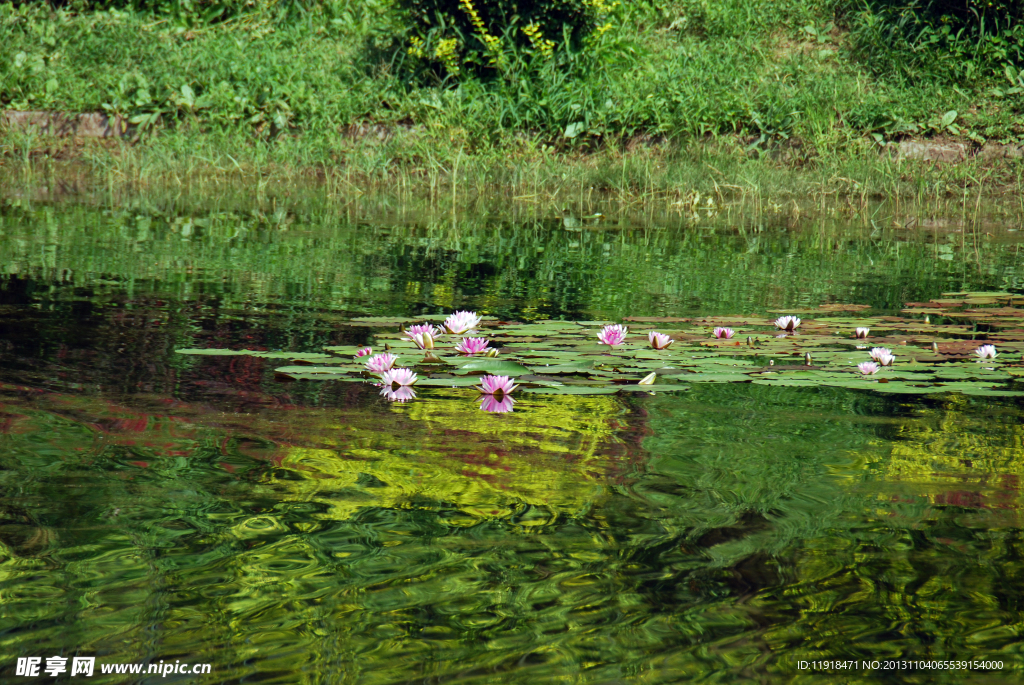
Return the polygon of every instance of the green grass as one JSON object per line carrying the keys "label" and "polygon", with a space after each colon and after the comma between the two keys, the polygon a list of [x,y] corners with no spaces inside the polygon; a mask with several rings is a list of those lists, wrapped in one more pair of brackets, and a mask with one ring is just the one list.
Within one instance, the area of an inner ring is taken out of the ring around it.
{"label": "green grass", "polygon": [[[974,81],[952,81],[945,71],[886,72],[853,43],[859,15],[829,1],[681,0],[654,8],[634,2],[585,57],[515,62],[497,79],[433,87],[420,86],[397,68],[396,39],[401,21],[386,2],[337,2],[329,12],[283,23],[267,12],[243,15],[223,23],[188,29],[156,16],[114,12],[56,12],[0,5],[0,106],[21,110],[105,111],[132,119],[141,127],[137,142],[74,146],[15,131],[0,132],[0,165],[23,168],[34,159],[70,159],[96,179],[135,186],[229,178],[328,178],[340,192],[377,183],[422,196],[456,198],[469,193],[555,199],[587,192],[614,193],[624,200],[681,200],[696,192],[755,195],[775,201],[817,194],[943,196],[968,188],[1019,189],[1023,167],[1013,162],[992,168],[974,162],[945,167],[897,162],[881,148],[907,135],[955,135],[975,146],[984,141],[1019,142],[1024,136],[1021,94],[1012,92],[999,64],[978,67]],[[942,121],[950,110],[958,112],[952,127]]]}

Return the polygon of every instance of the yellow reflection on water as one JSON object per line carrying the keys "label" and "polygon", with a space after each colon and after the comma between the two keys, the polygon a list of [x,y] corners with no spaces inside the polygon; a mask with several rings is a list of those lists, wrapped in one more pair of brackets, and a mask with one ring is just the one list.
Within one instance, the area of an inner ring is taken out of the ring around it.
{"label": "yellow reflection on water", "polygon": [[[285,499],[320,502],[328,506],[327,518],[343,520],[365,507],[409,507],[425,501],[452,507],[469,516],[467,523],[480,518],[507,516],[526,504],[544,508],[551,514],[582,514],[603,498],[608,478],[623,467],[615,456],[617,417],[624,411],[619,400],[608,396],[582,396],[559,398],[557,402],[520,399],[513,413],[498,415],[483,413],[468,392],[435,391],[431,400],[392,406],[393,417],[322,414],[305,428],[316,443],[336,443],[332,448],[288,445],[280,464],[293,472],[287,479],[272,479],[275,488],[287,491]],[[375,479],[375,487],[359,487],[358,496],[338,497],[339,489],[356,487],[369,478]],[[526,524],[543,523],[539,518]]]}
{"label": "yellow reflection on water", "polygon": [[1020,480],[1024,472],[1024,416],[1019,408],[1004,404],[981,407],[978,401],[962,395],[949,395],[941,404],[917,408],[914,417],[898,421],[889,446],[884,478],[900,485],[903,491],[928,498],[933,504],[962,506],[970,508],[1017,509],[1020,503]]}

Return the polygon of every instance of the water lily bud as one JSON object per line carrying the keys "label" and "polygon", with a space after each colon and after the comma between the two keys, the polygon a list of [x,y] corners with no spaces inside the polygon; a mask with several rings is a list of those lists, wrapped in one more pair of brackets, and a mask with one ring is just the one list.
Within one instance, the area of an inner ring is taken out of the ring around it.
{"label": "water lily bud", "polygon": [[652,372],[646,376],[637,383],[640,385],[653,385],[655,381],[657,374],[654,372]]}
{"label": "water lily bud", "polygon": [[938,347],[937,342],[933,342],[932,345],[932,351],[937,354],[939,350],[938,351]]}
{"label": "water lily bud", "polygon": [[809,367],[812,363],[812,358],[810,353],[805,353],[805,364]]}

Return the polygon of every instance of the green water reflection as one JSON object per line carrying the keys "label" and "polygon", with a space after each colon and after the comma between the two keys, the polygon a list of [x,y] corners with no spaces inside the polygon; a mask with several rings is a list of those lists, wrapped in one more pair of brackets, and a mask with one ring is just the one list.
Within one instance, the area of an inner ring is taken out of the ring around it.
{"label": "green water reflection", "polygon": [[886,218],[866,220],[718,217],[699,224],[669,218],[654,224],[611,219],[569,230],[560,217],[516,222],[485,218],[392,221],[386,216],[368,220],[323,208],[298,216],[285,212],[186,210],[175,206],[163,209],[142,204],[131,209],[38,206],[10,201],[0,205],[0,253],[5,273],[34,279],[36,288],[58,288],[71,283],[98,296],[122,297],[157,293],[183,303],[215,299],[219,306],[248,309],[304,307],[356,315],[392,315],[472,307],[499,316],[523,317],[748,314],[832,301],[857,302],[891,310],[945,290],[1017,289],[1024,283],[1019,238],[1014,229],[962,227],[953,222],[921,220],[916,230],[892,228]]}
{"label": "green water reflection", "polygon": [[[1011,401],[954,396],[902,397],[830,389],[698,384],[682,395],[522,397],[511,414],[487,415],[466,390],[423,388],[410,404],[387,404],[370,385],[275,380],[272,359],[174,357],[173,348],[223,344],[310,351],[350,341],[337,320],[354,313],[409,314],[466,306],[508,317],[761,312],[787,306],[851,300],[889,309],[954,288],[1013,288],[1019,276],[1013,235],[982,236],[969,257],[957,234],[875,235],[873,227],[654,227],[606,226],[570,233],[556,220],[532,227],[482,221],[459,227],[365,224],[326,214],[275,224],[266,218],[214,216],[184,235],[189,217],[8,204],[1,218],[0,253],[7,275],[0,288],[0,671],[11,680],[16,656],[92,655],[106,661],[209,661],[214,672],[198,682],[423,683],[926,682],[1016,682],[1020,680],[1022,406]],[[1003,671],[812,674],[797,667],[802,659],[1001,659]],[[95,682],[126,682],[125,676],[97,676]]]}

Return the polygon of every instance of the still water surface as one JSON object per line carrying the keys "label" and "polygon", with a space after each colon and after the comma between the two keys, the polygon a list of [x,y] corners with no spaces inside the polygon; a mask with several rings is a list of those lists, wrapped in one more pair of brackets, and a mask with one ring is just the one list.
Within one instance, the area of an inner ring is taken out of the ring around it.
{"label": "still water surface", "polygon": [[[114,208],[6,202],[0,213],[0,670],[12,682],[16,656],[96,656],[99,662],[209,662],[208,676],[94,676],[94,682],[456,683],[895,682],[1020,682],[1022,663],[1022,405],[1011,398],[882,395],[836,388],[785,388],[746,384],[696,384],[683,395],[523,396],[510,414],[486,414],[466,389],[423,388],[409,404],[388,404],[371,385],[275,379],[272,358],[175,356],[175,348],[214,346],[310,352],[328,345],[372,343],[372,329],[340,325],[351,316],[439,314],[466,308],[511,320],[757,314],[837,302],[870,304],[877,314],[955,290],[1023,290],[1024,270],[1015,231],[964,232],[951,225],[900,231],[865,222],[717,217],[696,225],[667,220],[568,225],[561,219],[369,220],[329,211],[294,214],[187,208]],[[861,660],[998,660],[1003,669],[981,672],[860,670]],[[857,659],[858,669],[828,675],[799,669],[800,661]]]}

